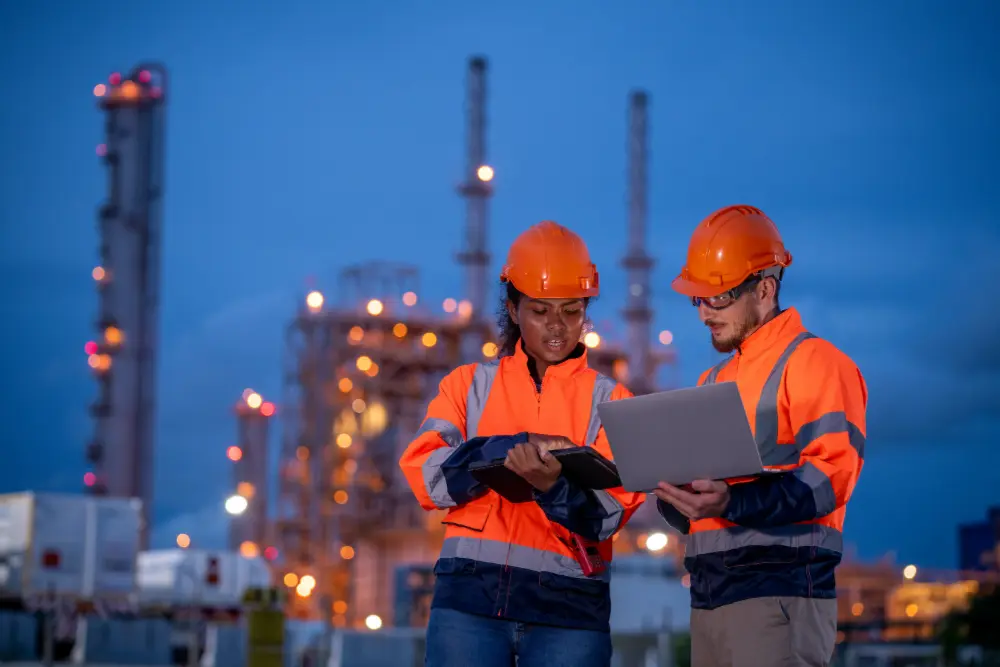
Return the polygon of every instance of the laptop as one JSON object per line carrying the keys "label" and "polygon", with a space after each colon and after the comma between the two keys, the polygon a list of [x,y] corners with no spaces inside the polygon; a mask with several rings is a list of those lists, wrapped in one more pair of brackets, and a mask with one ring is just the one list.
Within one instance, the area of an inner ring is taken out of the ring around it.
{"label": "laptop", "polygon": [[597,407],[624,489],[633,492],[651,492],[663,481],[675,486],[682,486],[698,479],[721,479],[763,474],[762,462],[736,385],[733,381],[707,385],[673,390],[602,403]]}

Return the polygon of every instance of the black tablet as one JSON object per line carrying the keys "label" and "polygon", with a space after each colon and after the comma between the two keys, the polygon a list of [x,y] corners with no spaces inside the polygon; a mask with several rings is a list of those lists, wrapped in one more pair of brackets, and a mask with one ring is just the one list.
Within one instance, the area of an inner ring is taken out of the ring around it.
{"label": "black tablet", "polygon": [[[595,489],[606,489],[620,486],[621,482],[615,464],[602,456],[591,447],[584,446],[571,449],[557,450],[551,453],[562,463],[562,475],[572,482],[584,488]],[[504,459],[477,463],[470,466],[469,471],[477,481],[484,484],[504,498],[515,503],[532,501],[534,488],[524,479],[504,466]]]}

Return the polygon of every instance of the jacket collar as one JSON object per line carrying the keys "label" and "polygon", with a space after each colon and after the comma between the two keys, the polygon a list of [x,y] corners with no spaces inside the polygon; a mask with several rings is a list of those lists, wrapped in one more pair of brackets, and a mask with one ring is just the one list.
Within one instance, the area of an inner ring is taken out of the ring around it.
{"label": "jacket collar", "polygon": [[800,315],[795,308],[791,307],[783,311],[755,331],[739,346],[738,354],[744,356],[749,355],[753,356],[768,348],[772,347],[782,341],[787,341],[805,330],[802,324]]}
{"label": "jacket collar", "polygon": [[[567,378],[582,370],[589,368],[586,347],[579,342],[570,357],[558,364],[550,365],[545,372],[546,377],[552,377]],[[515,347],[515,353],[509,358],[513,366],[530,375],[530,366],[531,360],[523,349],[523,343],[520,339]]]}

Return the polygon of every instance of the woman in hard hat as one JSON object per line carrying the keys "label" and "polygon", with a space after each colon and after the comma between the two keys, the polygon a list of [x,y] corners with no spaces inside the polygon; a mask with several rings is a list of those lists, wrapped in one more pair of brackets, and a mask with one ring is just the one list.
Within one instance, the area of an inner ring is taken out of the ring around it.
{"label": "woman in hard hat", "polygon": [[[501,355],[495,361],[460,366],[443,379],[417,435],[399,462],[417,499],[425,509],[447,509],[445,540],[435,568],[436,582],[427,639],[426,664],[432,667],[510,667],[516,655],[519,667],[604,667],[610,664],[608,561],[612,538],[645,497],[618,488],[600,492],[581,488],[560,476],[560,464],[548,451],[576,446],[592,446],[608,459],[612,456],[595,407],[601,402],[631,396],[627,389],[588,367],[586,348],[581,342],[589,299],[599,294],[598,274],[583,239],[565,227],[546,220],[525,231],[512,245],[500,278],[505,288],[501,321]],[[473,479],[468,466],[478,461],[501,461],[533,486],[533,502],[511,503]]]}

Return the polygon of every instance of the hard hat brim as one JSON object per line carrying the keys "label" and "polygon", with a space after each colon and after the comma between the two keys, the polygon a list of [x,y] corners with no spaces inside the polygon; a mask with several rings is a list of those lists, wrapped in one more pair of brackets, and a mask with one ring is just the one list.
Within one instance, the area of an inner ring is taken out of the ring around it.
{"label": "hard hat brim", "polygon": [[584,289],[577,286],[555,285],[543,289],[537,285],[529,284],[533,281],[519,280],[510,276],[501,276],[501,281],[511,283],[521,294],[533,299],[574,299],[593,298],[599,296],[599,288]]}
{"label": "hard hat brim", "polygon": [[691,280],[679,275],[671,282],[671,288],[675,291],[688,297],[707,298],[719,295],[739,285],[743,281],[741,280],[733,284],[709,285]]}

